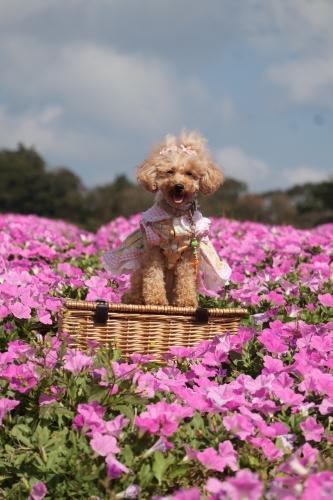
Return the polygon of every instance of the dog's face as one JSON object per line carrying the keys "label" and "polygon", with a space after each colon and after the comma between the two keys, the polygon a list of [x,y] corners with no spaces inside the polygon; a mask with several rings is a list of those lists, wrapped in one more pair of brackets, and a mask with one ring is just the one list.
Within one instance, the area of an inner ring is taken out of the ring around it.
{"label": "dog's face", "polygon": [[[164,142],[153,149],[148,159],[138,168],[137,177],[138,182],[142,184],[145,189],[153,193],[161,192],[168,203],[172,206],[179,209],[187,209],[196,196],[199,191],[204,195],[208,195],[214,192],[224,180],[223,174],[215,164],[205,146],[205,140],[196,132],[183,132],[178,141],[174,136],[168,136]],[[181,144],[185,149],[179,147]]]}
{"label": "dog's face", "polygon": [[198,167],[194,158],[186,157],[178,153],[171,153],[156,165],[156,186],[159,191],[163,193],[165,199],[170,205],[180,209],[187,208],[196,196],[199,190],[200,180],[202,173]]}

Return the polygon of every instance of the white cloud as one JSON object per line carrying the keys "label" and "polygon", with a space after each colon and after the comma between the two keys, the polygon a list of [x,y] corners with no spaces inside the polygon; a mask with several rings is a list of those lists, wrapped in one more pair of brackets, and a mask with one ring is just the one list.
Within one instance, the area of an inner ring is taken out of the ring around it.
{"label": "white cloud", "polygon": [[295,169],[284,169],[281,176],[284,181],[284,184],[288,183],[288,186],[292,186],[298,184],[303,184],[309,182],[318,183],[326,180],[332,176],[333,171],[320,171],[312,167],[303,166]]}
{"label": "white cloud", "polygon": [[[1,141],[4,147],[14,147],[19,140],[28,145],[34,144],[42,155],[52,156],[54,162],[61,158],[61,163],[65,163],[75,169],[72,162],[84,161],[91,164],[91,172],[78,172],[88,184],[95,182],[96,161],[103,163],[106,174],[99,174],[98,183],[109,179],[123,168],[130,175],[133,166],[141,161],[140,144],[145,143],[145,151],[151,142],[158,140],[169,132],[178,132],[182,126],[192,122],[205,124],[205,120],[229,120],[234,112],[231,98],[215,100],[197,78],[179,76],[173,66],[167,62],[154,57],[137,53],[121,53],[112,47],[88,43],[65,43],[58,51],[50,51],[50,47],[37,44],[33,37],[9,37],[5,48],[0,46],[0,58],[4,61],[1,81],[3,100],[15,104],[3,106],[0,113]],[[212,110],[209,115],[203,111],[208,108]],[[223,118],[219,116],[222,108]]]}
{"label": "white cloud", "polygon": [[37,140],[39,146],[46,150],[50,150],[56,142],[55,134],[52,129],[57,118],[61,115],[62,111],[60,107],[47,106],[40,111],[32,110],[23,114],[13,115],[9,114],[3,105],[0,109],[0,118],[1,142],[0,147],[13,148],[24,139],[25,144],[31,146],[35,145]]}
{"label": "white cloud", "polygon": [[241,150],[235,147],[226,147],[218,150],[216,156],[218,162],[222,167],[226,176],[229,177],[246,182],[250,190],[257,192],[266,188],[268,176],[270,172],[268,166],[261,160],[247,155]]}
{"label": "white cloud", "polygon": [[307,53],[311,55],[328,52],[333,42],[333,34],[331,29],[333,14],[333,3],[329,0],[250,0],[244,3],[241,12],[243,25],[248,36],[257,47],[264,52],[275,50],[279,51],[284,50],[289,53],[298,54]]}
{"label": "white cloud", "polygon": [[278,56],[279,63],[270,63],[265,72],[266,79],[285,90],[288,101],[297,104],[303,104],[333,106],[333,32],[332,28],[333,10],[333,1],[327,0],[251,0],[242,11],[244,26],[251,41],[257,49],[273,56]]}
{"label": "white cloud", "polygon": [[[62,120],[65,114],[60,107],[46,106],[39,111],[34,109],[15,115],[8,113],[5,107],[0,107],[0,148],[11,149],[16,149],[19,142],[23,142],[26,147],[34,147],[44,156],[56,158],[58,162],[53,166],[64,165],[64,157],[70,163],[70,167],[78,173],[87,184],[110,182],[115,172],[110,169],[110,158],[120,158],[122,143],[105,138],[91,131],[78,130],[67,125]],[[78,169],[72,168],[71,161],[75,164],[77,162],[82,166]]]}
{"label": "white cloud", "polygon": [[2,72],[2,85],[6,94],[13,100],[43,104],[50,101],[60,102],[66,112],[81,120],[81,126],[84,121],[94,122],[98,125],[141,135],[155,133],[163,135],[176,127],[180,129],[188,117],[202,117],[203,108],[221,106],[227,118],[233,113],[232,102],[228,99],[218,99],[216,103],[205,87],[198,79],[191,77],[180,77],[172,65],[158,58],[134,53],[121,53],[111,47],[88,43],[72,43],[62,46],[60,50],[50,55],[49,48],[39,46],[34,40],[14,38],[8,41],[1,58],[11,61],[9,65],[4,65]]}
{"label": "white cloud", "polygon": [[314,59],[304,58],[294,61],[288,61],[282,64],[271,66],[267,72],[267,78],[274,83],[280,85],[286,89],[290,99],[294,102],[300,104],[311,104],[324,105],[333,107],[333,57],[324,59]]}

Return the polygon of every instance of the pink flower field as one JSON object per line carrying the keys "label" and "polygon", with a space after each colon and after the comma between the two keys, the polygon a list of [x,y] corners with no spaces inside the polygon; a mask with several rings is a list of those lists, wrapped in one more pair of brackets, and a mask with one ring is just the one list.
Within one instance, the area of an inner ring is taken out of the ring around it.
{"label": "pink flower field", "polygon": [[128,276],[114,277],[104,270],[101,257],[105,249],[117,247],[138,224],[139,216],[117,219],[92,234],[64,222],[10,214],[0,216],[0,490],[5,499],[88,499],[261,500],[333,500],[333,234],[333,224],[306,230],[219,219],[212,220],[211,238],[221,258],[227,261],[233,270],[230,284],[216,293],[201,289],[200,304],[206,307],[247,307],[249,314],[240,327],[238,335],[225,334],[190,348],[173,348],[160,365],[151,356],[134,354],[126,362],[114,346],[101,346],[91,341],[86,352],[69,346],[66,332],[57,332],[58,315],[65,298],[119,302],[128,285]]}

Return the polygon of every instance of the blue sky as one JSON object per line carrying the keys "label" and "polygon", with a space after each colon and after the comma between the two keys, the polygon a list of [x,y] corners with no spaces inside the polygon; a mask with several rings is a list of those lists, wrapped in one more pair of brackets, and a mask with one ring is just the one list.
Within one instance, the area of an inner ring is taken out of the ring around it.
{"label": "blue sky", "polygon": [[125,173],[133,179],[135,166],[143,160],[151,144],[157,142],[168,133],[178,134],[182,127],[199,129],[207,139],[213,154],[227,176],[245,181],[252,192],[288,187],[297,183],[326,180],[333,174],[333,2],[329,0],[31,0],[2,0],[0,6],[0,148],[15,148],[18,142],[34,146],[51,166],[66,166],[78,174],[88,187],[112,181],[117,174]]}

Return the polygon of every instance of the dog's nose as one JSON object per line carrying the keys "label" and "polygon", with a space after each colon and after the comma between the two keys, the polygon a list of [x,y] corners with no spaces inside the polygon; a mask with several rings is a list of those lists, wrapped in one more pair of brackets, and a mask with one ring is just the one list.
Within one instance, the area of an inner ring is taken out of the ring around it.
{"label": "dog's nose", "polygon": [[179,193],[181,193],[184,189],[184,185],[182,184],[176,184],[174,187],[175,191]]}

